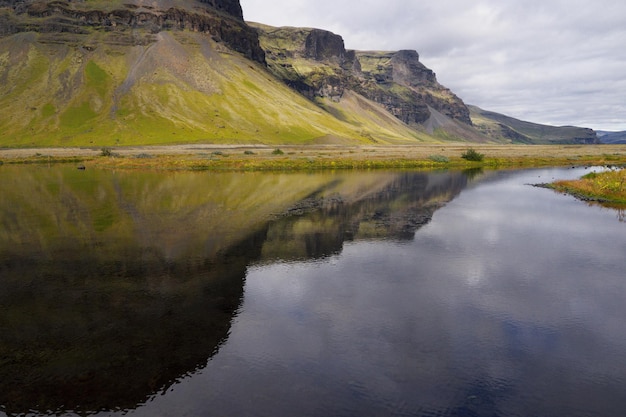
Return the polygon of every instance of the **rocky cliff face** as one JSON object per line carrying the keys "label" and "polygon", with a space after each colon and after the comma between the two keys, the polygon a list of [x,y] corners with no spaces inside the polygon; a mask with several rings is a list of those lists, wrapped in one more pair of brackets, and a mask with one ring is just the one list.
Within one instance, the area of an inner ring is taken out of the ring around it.
{"label": "rocky cliff face", "polygon": [[[238,19],[243,21],[243,15],[241,6],[238,0],[193,0],[189,3],[201,3],[214,9],[220,11]],[[178,6],[171,0],[131,0],[121,1],[113,0],[107,2],[109,7],[118,7],[122,5],[130,6],[143,7],[150,9],[165,9]],[[22,10],[26,7],[39,2],[41,0],[0,0],[0,7],[10,7],[17,8]],[[102,5],[95,7],[91,4],[86,6],[90,8],[102,8]],[[57,1],[54,3],[63,3],[63,1]],[[79,7],[81,5],[74,4]]]}
{"label": "rocky cliff face", "polygon": [[261,44],[265,51],[268,66],[274,73],[300,92],[310,98],[321,97],[339,101],[347,88],[382,105],[391,113],[408,125],[415,126],[421,125],[431,117],[429,106],[449,117],[471,126],[469,111],[463,102],[450,91],[438,83],[434,72],[422,64],[416,51],[406,50],[391,52],[379,52],[346,50],[341,36],[318,29],[290,28],[277,28],[261,25],[255,25],[259,31]]}
{"label": "rocky cliff face", "polygon": [[91,3],[56,1],[29,1],[5,0],[0,6],[0,37],[22,32],[91,34],[95,31],[125,33],[129,33],[133,30],[142,29],[147,33],[126,38],[127,43],[146,44],[151,42],[150,33],[154,34],[164,30],[185,30],[210,34],[214,40],[223,42],[231,48],[258,62],[265,63],[265,56],[259,45],[257,33],[244,23],[241,8],[238,0],[190,0],[184,3],[167,0],[154,1],[140,0],[133,0],[123,3],[111,0],[105,7],[93,7]]}
{"label": "rocky cliff face", "polygon": [[327,60],[342,65],[345,60],[346,51],[342,37],[334,34],[330,32],[318,29],[311,29],[306,38],[304,48],[304,57],[319,61]]}
{"label": "rocky cliff face", "polygon": [[215,9],[222,11],[243,21],[243,14],[241,6],[238,0],[200,0],[201,2],[209,5]]}

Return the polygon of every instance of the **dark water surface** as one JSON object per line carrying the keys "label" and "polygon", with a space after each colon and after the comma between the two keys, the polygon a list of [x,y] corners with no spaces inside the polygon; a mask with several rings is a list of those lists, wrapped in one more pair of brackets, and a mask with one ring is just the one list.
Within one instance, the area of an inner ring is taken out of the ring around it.
{"label": "dark water surface", "polygon": [[626,226],[618,211],[597,207],[527,184],[581,176],[585,169],[546,169],[511,172],[348,172],[310,174],[176,173],[80,171],[72,167],[4,167],[0,167],[0,415],[264,416],[626,416]]}

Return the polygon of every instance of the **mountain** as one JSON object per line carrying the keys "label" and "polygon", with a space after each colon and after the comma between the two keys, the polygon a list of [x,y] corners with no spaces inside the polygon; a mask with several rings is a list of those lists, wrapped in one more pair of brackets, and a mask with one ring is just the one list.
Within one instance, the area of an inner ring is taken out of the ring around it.
{"label": "mountain", "polygon": [[616,132],[600,131],[596,131],[597,134],[601,143],[614,144],[626,144],[626,131]]}
{"label": "mountain", "polygon": [[0,12],[0,25],[4,32],[0,40],[0,92],[2,145],[10,146],[128,145],[203,141],[208,142],[284,142],[313,139],[329,135],[352,137],[353,129],[324,112],[267,73],[263,51],[259,45],[257,33],[245,24],[237,7],[239,1],[206,3],[193,0],[134,0],[134,2],[99,1],[81,2],[6,2]]}
{"label": "mountain", "polygon": [[472,123],[482,132],[495,140],[500,139],[512,143],[535,144],[596,144],[600,142],[596,134],[592,129],[569,126],[558,127],[533,123],[520,120],[494,112],[484,110],[475,106],[469,106],[471,113]]}
{"label": "mountain", "polygon": [[[488,140],[472,127],[469,110],[462,100],[438,82],[434,72],[420,63],[418,53],[412,50],[390,51],[364,51],[346,50],[341,36],[328,31],[312,28],[274,27],[256,23],[248,23],[259,31],[260,44],[265,51],[268,68],[277,77],[303,95],[314,101],[337,117],[347,121],[357,113],[363,117],[351,122],[366,125],[371,113],[379,113],[382,109],[416,132],[427,133],[436,137],[464,139],[479,142]],[[355,106],[357,99],[361,104]]]}
{"label": "mountain", "polygon": [[[0,0],[0,141],[0,146],[113,146],[203,142],[208,143],[320,144],[325,143],[403,144],[446,141],[509,142],[508,136],[475,123],[468,107],[453,92],[438,83],[435,73],[420,62],[417,51],[347,51],[341,36],[321,29],[283,27],[279,28],[245,22],[239,0],[92,0],[88,1],[40,0]],[[519,132],[524,143],[546,142],[542,139]]]}

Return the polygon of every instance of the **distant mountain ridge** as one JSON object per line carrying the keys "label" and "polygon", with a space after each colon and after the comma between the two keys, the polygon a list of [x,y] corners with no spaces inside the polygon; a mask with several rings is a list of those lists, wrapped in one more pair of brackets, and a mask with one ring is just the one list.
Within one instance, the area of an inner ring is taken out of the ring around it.
{"label": "distant mountain ridge", "polygon": [[593,129],[568,126],[558,127],[533,123],[519,120],[512,117],[489,111],[484,110],[476,106],[469,106],[474,124],[481,132],[493,138],[500,138],[511,143],[534,144],[596,144],[601,143]]}
{"label": "distant mountain ridge", "polygon": [[626,131],[615,132],[601,131],[596,131],[597,134],[601,143],[614,144],[626,144]]}
{"label": "distant mountain ridge", "polygon": [[[483,142],[511,142],[510,135],[475,125],[469,109],[457,95],[438,83],[434,72],[421,64],[417,51],[347,51],[340,35],[316,28],[278,28],[245,22],[239,0],[94,0],[90,1],[0,0],[0,146],[93,146],[159,144],[189,142],[228,143],[407,143],[454,141]],[[559,134],[569,142],[590,143],[587,136],[561,129]],[[519,132],[522,143],[544,143],[545,139]]]}

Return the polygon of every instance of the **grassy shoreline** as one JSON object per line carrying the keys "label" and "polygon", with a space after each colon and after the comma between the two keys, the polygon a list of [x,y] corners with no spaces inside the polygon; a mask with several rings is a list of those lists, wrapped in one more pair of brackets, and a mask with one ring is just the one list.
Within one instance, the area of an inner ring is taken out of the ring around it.
{"label": "grassy shoreline", "polygon": [[[583,165],[626,166],[626,145],[513,145],[432,144],[408,146],[342,146],[338,145],[284,146],[279,147],[235,145],[226,146],[210,145],[182,145],[103,148],[42,148],[0,149],[0,161],[6,164],[51,163],[79,163],[88,168],[182,170],[301,170],[346,169],[458,169],[478,167],[491,168],[502,168]],[[468,161],[460,156],[470,148],[484,155],[483,161]]]}
{"label": "grassy shoreline", "polygon": [[[556,181],[542,186],[572,195],[583,200],[609,204],[626,205],[626,145],[510,145],[430,144],[432,145],[396,146],[291,146],[287,145],[278,147],[243,145],[184,145],[105,148],[44,148],[0,149],[0,164],[73,164],[82,169],[97,169],[223,171],[304,171],[354,169],[466,169],[470,168],[505,169],[557,166],[605,166],[623,168],[616,171],[592,175],[573,181]],[[469,149],[473,149],[484,156],[481,161],[471,161],[461,157]]]}
{"label": "grassy shoreline", "polygon": [[600,203],[604,205],[616,205],[626,207],[626,169],[623,168],[618,170],[611,170],[598,173],[592,172],[576,180],[558,180],[545,186],[560,192],[569,194],[581,200]]}

